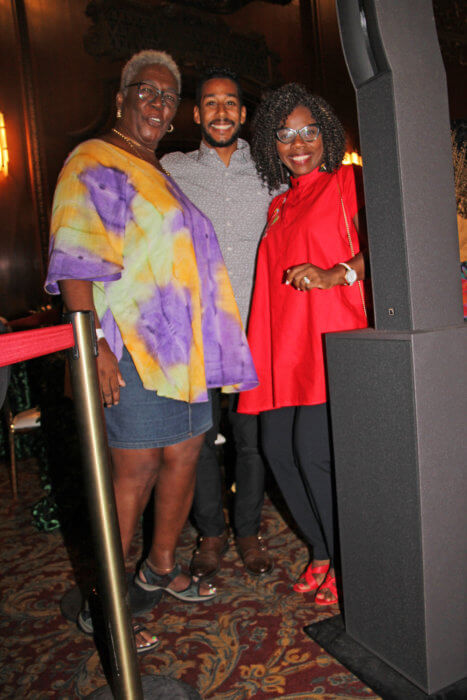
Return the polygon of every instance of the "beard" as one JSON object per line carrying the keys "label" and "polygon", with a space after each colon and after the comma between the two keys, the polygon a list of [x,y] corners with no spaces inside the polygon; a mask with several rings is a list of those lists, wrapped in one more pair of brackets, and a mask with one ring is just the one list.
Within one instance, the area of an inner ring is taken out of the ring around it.
{"label": "beard", "polygon": [[215,148],[218,147],[226,147],[230,146],[235,143],[238,138],[242,125],[240,123],[234,131],[229,139],[225,141],[215,139],[201,124],[201,129],[202,135],[206,143]]}

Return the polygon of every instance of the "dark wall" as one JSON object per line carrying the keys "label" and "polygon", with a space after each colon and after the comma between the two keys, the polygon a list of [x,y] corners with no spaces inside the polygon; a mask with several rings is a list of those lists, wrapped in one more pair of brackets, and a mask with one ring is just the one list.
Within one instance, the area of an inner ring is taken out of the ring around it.
{"label": "dark wall", "polygon": [[43,274],[39,232],[28,168],[28,153],[22,97],[20,55],[10,3],[3,0],[0,4],[0,108],[4,115],[7,129],[7,139],[9,151],[9,172],[7,176],[0,175],[0,315],[9,318],[26,310],[41,297],[40,286]]}

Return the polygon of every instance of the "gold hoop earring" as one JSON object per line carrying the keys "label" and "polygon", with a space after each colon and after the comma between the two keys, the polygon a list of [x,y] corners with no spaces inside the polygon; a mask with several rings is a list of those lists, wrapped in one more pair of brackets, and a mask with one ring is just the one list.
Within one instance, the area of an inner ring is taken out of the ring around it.
{"label": "gold hoop earring", "polygon": [[122,111],[120,107],[117,108],[116,117],[117,119],[121,119],[122,117]]}
{"label": "gold hoop earring", "polygon": [[174,131],[174,127],[171,123],[167,130],[167,133],[172,133]]}

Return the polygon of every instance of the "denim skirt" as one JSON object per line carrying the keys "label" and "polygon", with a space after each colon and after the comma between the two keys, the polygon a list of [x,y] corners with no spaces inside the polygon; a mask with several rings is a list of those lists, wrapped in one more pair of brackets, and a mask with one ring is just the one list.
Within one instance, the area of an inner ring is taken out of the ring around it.
{"label": "denim skirt", "polygon": [[106,423],[109,447],[133,449],[164,447],[178,443],[206,432],[212,425],[212,409],[210,400],[200,403],[189,403],[160,396],[154,391],[145,390],[129,352],[125,347],[119,365],[120,371],[126,383],[125,387],[120,387],[120,397],[119,404],[106,407],[104,411]]}

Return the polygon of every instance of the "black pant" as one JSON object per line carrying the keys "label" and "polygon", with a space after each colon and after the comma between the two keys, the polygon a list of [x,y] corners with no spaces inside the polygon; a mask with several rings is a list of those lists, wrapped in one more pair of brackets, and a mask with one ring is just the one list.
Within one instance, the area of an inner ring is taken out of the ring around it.
{"label": "black pant", "polygon": [[[264,488],[265,468],[258,449],[258,416],[235,413],[236,395],[229,395],[228,417],[232,431],[236,451],[235,474],[236,491],[233,510],[235,535],[241,537],[257,534],[260,527],[261,513],[264,497]],[[217,460],[215,440],[219,431],[220,419],[220,391],[212,391],[213,426],[207,433],[198,459],[195,493],[193,505],[193,514],[197,526],[202,536],[217,536],[223,533],[226,526],[223,509],[222,494],[222,472]]]}
{"label": "black pant", "polygon": [[292,515],[306,540],[313,547],[313,558],[318,559],[333,559],[334,552],[333,491],[331,471],[330,442],[327,408],[327,403],[309,406],[288,407],[266,411],[261,414],[262,440],[265,455]]}

